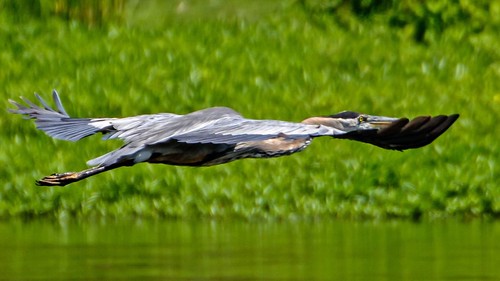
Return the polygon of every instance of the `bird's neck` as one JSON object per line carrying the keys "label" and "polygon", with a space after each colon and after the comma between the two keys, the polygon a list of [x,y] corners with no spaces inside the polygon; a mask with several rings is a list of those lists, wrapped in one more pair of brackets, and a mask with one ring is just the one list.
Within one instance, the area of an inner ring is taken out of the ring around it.
{"label": "bird's neck", "polygon": [[343,127],[340,121],[334,118],[328,117],[311,117],[302,121],[301,123],[311,125],[322,125],[335,128]]}

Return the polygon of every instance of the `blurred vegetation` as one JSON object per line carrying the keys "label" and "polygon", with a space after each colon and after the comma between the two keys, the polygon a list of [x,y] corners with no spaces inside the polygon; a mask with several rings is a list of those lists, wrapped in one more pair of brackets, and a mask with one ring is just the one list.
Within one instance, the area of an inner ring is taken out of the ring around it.
{"label": "blurred vegetation", "polygon": [[422,43],[433,41],[445,32],[452,32],[459,40],[485,31],[497,34],[500,30],[500,2],[485,0],[456,0],[414,1],[408,0],[398,1],[368,0],[297,0],[301,7],[312,16],[323,15],[329,15],[336,21],[337,25],[349,29],[355,28],[359,20],[376,20],[379,24],[383,24],[403,30],[417,42]]}
{"label": "blurred vegetation", "polygon": [[184,218],[191,217],[287,219],[325,217],[363,219],[406,218],[419,220],[449,217],[498,217],[500,213],[499,165],[500,59],[497,2],[465,1],[399,1],[330,1],[187,1],[114,1],[95,2],[61,1],[18,2],[0,1],[0,66],[0,95],[8,108],[7,98],[28,97],[35,91],[47,97],[53,88],[59,90],[68,112],[78,117],[116,117],[159,112],[185,113],[205,107],[219,105],[232,107],[248,117],[299,121],[308,116],[329,114],[348,109],[386,116],[451,113],[459,112],[462,116],[452,129],[429,147],[402,153],[382,150],[365,144],[319,138],[305,151],[293,156],[267,160],[251,159],[209,168],[192,168],[142,164],[109,172],[63,188],[42,188],[34,186],[34,180],[50,173],[84,169],[87,160],[119,146],[120,142],[101,142],[97,136],[74,143],[53,140],[36,130],[30,122],[2,111],[0,117],[2,152],[0,156],[0,217],[55,218],[119,217],[123,216]]}
{"label": "blurred vegetation", "polygon": [[77,20],[89,26],[100,26],[112,22],[120,22],[123,20],[125,3],[127,1],[121,0],[108,0],[104,1],[94,0],[18,0],[16,1],[2,0],[0,6],[4,11],[4,15],[18,22],[30,19],[34,19],[42,21],[50,17],[58,17],[64,20],[69,21]]}

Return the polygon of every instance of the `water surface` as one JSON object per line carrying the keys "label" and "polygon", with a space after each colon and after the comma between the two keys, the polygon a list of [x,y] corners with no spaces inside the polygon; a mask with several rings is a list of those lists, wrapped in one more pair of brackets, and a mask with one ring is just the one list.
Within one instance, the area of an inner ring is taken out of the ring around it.
{"label": "water surface", "polygon": [[0,223],[0,280],[500,280],[500,224],[480,222],[466,223],[450,222],[428,223],[392,222],[342,222],[336,221],[300,222],[185,221],[166,221],[133,221],[82,223],[52,223],[45,221],[22,222],[10,221]]}

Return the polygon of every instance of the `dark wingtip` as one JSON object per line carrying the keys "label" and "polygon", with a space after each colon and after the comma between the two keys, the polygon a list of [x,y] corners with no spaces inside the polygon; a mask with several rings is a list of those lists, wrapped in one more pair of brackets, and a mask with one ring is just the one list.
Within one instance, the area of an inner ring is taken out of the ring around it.
{"label": "dark wingtip", "polygon": [[449,118],[453,120],[453,122],[457,120],[460,116],[460,114],[456,113],[454,114],[452,114],[448,116]]}
{"label": "dark wingtip", "polygon": [[409,119],[407,118],[401,118],[393,122],[388,126],[379,130],[378,133],[378,135],[382,136],[386,136],[394,134],[399,132],[409,123]]}
{"label": "dark wingtip", "polygon": [[404,118],[400,118],[385,128],[375,131],[353,131],[335,137],[339,138],[349,139],[369,143],[387,149],[400,151],[422,147],[431,143],[450,128],[460,116],[459,114],[451,114],[451,115],[423,116],[417,117],[411,120]]}
{"label": "dark wingtip", "polygon": [[[402,142],[395,145],[403,150],[417,148],[425,146],[431,143],[435,140],[450,128],[459,117],[459,114],[452,114],[447,116],[445,115],[441,115],[435,116],[431,118],[419,128],[417,127],[413,131],[411,130],[407,131],[403,130],[400,141]],[[410,136],[408,135],[413,135],[414,137],[419,136],[418,138],[414,138],[412,142],[405,136]]]}

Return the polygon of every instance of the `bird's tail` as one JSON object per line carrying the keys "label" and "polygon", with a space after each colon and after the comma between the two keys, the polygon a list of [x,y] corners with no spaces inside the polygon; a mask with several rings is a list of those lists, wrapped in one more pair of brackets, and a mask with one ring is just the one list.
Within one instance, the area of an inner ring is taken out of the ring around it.
{"label": "bird's tail", "polygon": [[110,121],[115,118],[101,118],[97,119],[85,118],[73,118],[68,115],[63,106],[57,91],[53,90],[53,99],[56,105],[56,110],[52,108],[37,94],[35,94],[36,97],[42,105],[42,107],[36,105],[27,99],[22,97],[21,98],[27,105],[23,105],[12,100],[8,101],[16,106],[16,109],[9,109],[9,112],[17,114],[21,114],[26,116],[30,119],[35,119],[35,124],[37,128],[43,131],[50,136],[59,139],[72,141],[76,141],[88,136],[101,132],[101,133],[105,133],[109,131],[111,127]]}

